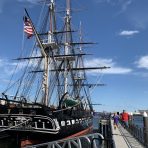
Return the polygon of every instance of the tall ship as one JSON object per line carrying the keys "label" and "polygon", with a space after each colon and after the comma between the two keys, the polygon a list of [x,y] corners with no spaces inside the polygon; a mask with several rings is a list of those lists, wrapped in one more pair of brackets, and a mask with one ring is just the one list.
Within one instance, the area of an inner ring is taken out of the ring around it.
{"label": "tall ship", "polygon": [[85,71],[97,69],[104,69],[108,68],[104,66],[100,67],[85,67],[83,57],[87,55],[83,50],[84,46],[90,44],[94,44],[91,42],[84,42],[82,38],[81,31],[76,31],[71,27],[72,17],[71,0],[65,0],[66,8],[63,12],[65,15],[64,20],[60,22],[58,20],[56,7],[55,0],[51,0],[49,1],[45,1],[45,6],[43,11],[42,9],[42,15],[40,23],[40,27],[36,27],[31,18],[31,14],[25,9],[24,24],[24,29],[25,35],[28,38],[27,43],[33,42],[33,46],[29,53],[22,51],[20,57],[16,59],[17,61],[16,67],[6,90],[1,93],[0,102],[0,137],[7,135],[11,137],[15,137],[19,147],[29,144],[35,144],[60,139],[64,139],[68,137],[73,137],[89,133],[92,129],[92,116],[93,110],[89,91],[89,87],[97,84],[89,84]]}

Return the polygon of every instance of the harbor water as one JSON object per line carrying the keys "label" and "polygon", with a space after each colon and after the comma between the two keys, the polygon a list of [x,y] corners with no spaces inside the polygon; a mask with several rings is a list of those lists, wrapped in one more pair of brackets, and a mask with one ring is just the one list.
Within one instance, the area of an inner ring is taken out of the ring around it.
{"label": "harbor water", "polygon": [[143,116],[141,115],[133,115],[132,122],[132,124],[138,127],[139,128],[143,128],[144,126],[143,120]]}

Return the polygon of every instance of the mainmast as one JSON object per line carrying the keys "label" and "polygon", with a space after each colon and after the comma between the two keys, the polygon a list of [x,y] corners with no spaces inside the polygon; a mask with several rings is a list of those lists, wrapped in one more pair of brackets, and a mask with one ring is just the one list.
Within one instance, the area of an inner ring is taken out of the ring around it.
{"label": "mainmast", "polygon": [[[66,55],[71,54],[70,47],[71,47],[70,42],[71,44],[71,33],[70,35],[71,25],[70,27],[71,23],[70,25],[71,18],[70,14],[71,10],[70,5],[71,7],[70,2],[70,0],[66,0],[66,4],[67,6],[66,11],[65,22],[66,30],[64,30],[68,33],[65,34],[65,41],[64,54]],[[64,64],[65,62],[64,69],[64,92],[65,94],[68,90],[68,72],[67,68],[68,66],[68,62],[66,58],[65,59]]]}
{"label": "mainmast", "polygon": [[49,27],[48,38],[48,42],[52,43],[53,39],[53,32],[57,31],[56,30],[55,17],[55,10],[54,6],[55,8],[55,4],[54,0],[51,0],[51,2],[49,8],[50,13],[49,17],[51,18],[49,18],[50,20],[49,24],[50,22]]}
{"label": "mainmast", "polygon": [[45,59],[44,67],[43,82],[43,86],[42,88],[43,92],[43,96],[42,100],[43,104],[47,106],[48,105],[49,97],[49,66],[50,58],[49,60],[50,49],[51,51],[54,45],[53,36],[53,31],[55,31],[56,27],[53,26],[55,26],[54,17],[54,0],[51,0],[49,7],[49,11],[50,13],[49,17],[50,17],[48,37],[47,42],[44,43],[46,56]]}

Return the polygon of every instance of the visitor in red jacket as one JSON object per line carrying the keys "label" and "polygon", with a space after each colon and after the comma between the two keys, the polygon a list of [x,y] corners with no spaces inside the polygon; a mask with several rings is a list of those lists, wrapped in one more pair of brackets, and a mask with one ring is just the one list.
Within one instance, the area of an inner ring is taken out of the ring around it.
{"label": "visitor in red jacket", "polygon": [[121,115],[121,119],[123,123],[123,125],[124,127],[128,127],[129,114],[124,110],[123,109],[123,113]]}

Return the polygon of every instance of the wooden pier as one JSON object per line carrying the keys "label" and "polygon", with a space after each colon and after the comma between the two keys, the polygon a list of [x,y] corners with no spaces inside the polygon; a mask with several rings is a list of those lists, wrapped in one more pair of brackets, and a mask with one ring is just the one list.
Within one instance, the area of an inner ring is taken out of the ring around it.
{"label": "wooden pier", "polygon": [[119,124],[118,128],[114,129],[113,120],[111,120],[112,133],[113,137],[114,145],[115,148],[146,148],[133,136],[124,128]]}

